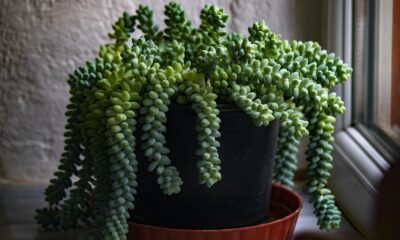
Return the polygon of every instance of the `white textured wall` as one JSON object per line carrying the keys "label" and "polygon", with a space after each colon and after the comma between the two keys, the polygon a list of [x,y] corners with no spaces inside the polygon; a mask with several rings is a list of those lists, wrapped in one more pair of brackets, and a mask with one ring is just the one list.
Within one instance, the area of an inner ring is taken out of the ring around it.
{"label": "white textured wall", "polygon": [[[20,182],[31,181],[45,181],[50,177],[57,166],[63,145],[63,127],[65,123],[64,112],[68,97],[68,88],[65,80],[70,72],[76,67],[95,56],[98,46],[107,42],[107,34],[111,29],[111,25],[123,11],[133,12],[139,3],[147,4],[156,9],[156,20],[162,21],[162,8],[169,1],[151,0],[145,1],[121,0],[0,0],[0,180]],[[321,40],[321,0],[228,0],[210,1],[188,0],[180,1],[196,25],[199,21],[198,15],[202,6],[207,3],[214,3],[226,9],[230,16],[229,29],[245,34],[248,26],[255,20],[265,20],[272,30],[279,32],[286,38],[304,40]]]}

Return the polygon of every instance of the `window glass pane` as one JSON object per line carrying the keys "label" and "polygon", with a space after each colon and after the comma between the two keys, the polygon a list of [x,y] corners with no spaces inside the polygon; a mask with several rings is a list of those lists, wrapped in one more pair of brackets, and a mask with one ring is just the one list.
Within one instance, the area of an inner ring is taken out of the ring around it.
{"label": "window glass pane", "polygon": [[400,1],[396,0],[358,0],[353,2],[354,6],[353,43],[353,65],[354,71],[352,85],[352,113],[352,123],[386,160],[393,161],[399,158],[400,150],[400,76],[400,23],[400,11],[399,9]]}
{"label": "window glass pane", "polygon": [[377,51],[378,49],[377,56],[378,62],[376,66],[378,68],[374,80],[374,93],[376,102],[373,121],[376,126],[396,142],[400,144],[400,79],[400,60],[399,62],[400,54],[400,23],[400,10],[399,12],[400,1],[384,0],[386,1],[380,1],[378,21],[379,21],[378,28]]}

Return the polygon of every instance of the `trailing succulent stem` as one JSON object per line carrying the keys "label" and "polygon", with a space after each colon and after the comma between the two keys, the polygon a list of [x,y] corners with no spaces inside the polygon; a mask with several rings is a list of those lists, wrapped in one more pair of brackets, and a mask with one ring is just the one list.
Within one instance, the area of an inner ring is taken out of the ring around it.
{"label": "trailing succulent stem", "polygon": [[118,45],[122,43],[124,43],[129,39],[130,35],[134,30],[135,23],[135,19],[134,16],[130,16],[128,13],[124,12],[122,17],[119,18],[117,22],[113,24],[112,29],[113,27],[114,32],[109,34],[109,37],[116,40],[116,44]]}
{"label": "trailing succulent stem", "polygon": [[314,212],[318,218],[318,223],[321,228],[329,230],[329,229],[336,228],[340,225],[341,218],[341,214],[336,205],[335,204],[335,199],[331,192],[327,187],[328,180],[330,176],[329,170],[333,168],[332,161],[332,157],[331,153],[333,149],[333,144],[334,139],[332,135],[334,130],[333,122],[335,122],[335,118],[324,113],[313,112],[308,114],[310,124],[310,139],[307,151],[306,150],[307,160],[309,162],[308,171],[308,188],[311,195],[311,201],[314,205]]}
{"label": "trailing succulent stem", "polygon": [[198,139],[200,147],[196,154],[202,159],[196,163],[200,171],[199,180],[200,184],[205,184],[209,187],[213,186],[218,181],[222,178],[220,171],[221,167],[220,168],[221,161],[218,152],[218,148],[220,145],[219,141],[217,140],[221,135],[219,131],[220,126],[219,109],[218,111],[216,101],[217,95],[213,93],[211,88],[207,85],[203,76],[195,77],[196,76],[194,72],[188,72],[184,77],[186,81],[185,84],[185,93],[188,99],[190,100],[192,108],[197,113],[197,122],[195,128],[198,133]]}
{"label": "trailing succulent stem", "polygon": [[274,165],[274,180],[277,182],[290,187],[294,186],[293,180],[295,172],[297,168],[297,155],[299,140],[283,127],[280,127],[277,145],[276,159]]}
{"label": "trailing succulent stem", "polygon": [[149,70],[153,72],[149,77],[149,83],[146,87],[146,91],[143,95],[143,106],[140,111],[143,116],[141,119],[143,133],[142,138],[143,143],[141,148],[144,150],[144,154],[149,160],[151,162],[148,168],[149,171],[154,171],[157,173],[158,177],[157,181],[161,189],[165,194],[169,195],[180,192],[180,187],[183,183],[176,168],[176,167],[171,166],[171,161],[168,156],[169,150],[165,145],[166,141],[164,134],[167,130],[165,126],[166,118],[166,113],[170,104],[170,97],[176,93],[176,87],[170,85],[173,80],[174,71],[170,67],[168,73],[168,78],[166,72],[162,69],[158,69],[154,68]]}
{"label": "trailing succulent stem", "polygon": [[[221,160],[218,153],[221,121],[219,117],[218,103],[234,103],[250,116],[256,126],[267,126],[273,121],[280,121],[274,177],[275,181],[292,187],[296,166],[296,155],[301,137],[310,134],[310,141],[306,153],[308,163],[308,188],[320,227],[327,230],[339,227],[341,217],[333,196],[327,186],[332,166],[333,135],[335,116],[345,111],[344,102],[330,89],[349,78],[352,70],[340,58],[326,52],[315,42],[284,41],[261,21],[249,26],[249,37],[228,33],[224,30],[228,18],[222,9],[209,5],[204,7],[200,14],[201,24],[197,29],[192,26],[181,6],[176,3],[170,3],[165,7],[166,29],[161,32],[153,19],[153,12],[148,6],[140,6],[134,15],[125,14],[112,26],[114,31],[109,36],[116,42],[101,47],[95,62],[89,62],[75,71],[69,80],[71,98],[66,110],[65,145],[59,167],[45,192],[49,207],[37,210],[36,220],[45,228],[56,228],[67,229],[82,224],[94,224],[93,239],[126,239],[128,228],[127,220],[134,205],[137,184],[136,175],[139,163],[136,159],[135,148],[138,143],[146,158],[148,170],[157,176],[157,182],[163,192],[168,195],[179,193],[184,186],[178,170],[170,159],[165,137],[167,116],[171,104],[190,104],[197,117],[196,128],[199,145],[196,154],[198,158],[199,183],[211,187],[223,178],[221,174]],[[142,32],[144,36],[127,43],[136,25]],[[135,138],[138,127],[141,133],[140,139]]]}

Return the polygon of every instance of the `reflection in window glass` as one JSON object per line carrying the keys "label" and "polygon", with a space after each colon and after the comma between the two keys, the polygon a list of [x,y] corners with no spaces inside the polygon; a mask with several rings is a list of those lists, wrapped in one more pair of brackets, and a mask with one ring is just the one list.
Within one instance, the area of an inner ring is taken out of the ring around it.
{"label": "reflection in window glass", "polygon": [[378,128],[379,128],[396,142],[400,145],[400,60],[400,10],[400,1],[390,1],[380,1],[380,12],[379,17],[378,32],[377,59],[379,60],[377,64],[377,74],[375,79],[374,88],[375,101],[374,122]]}

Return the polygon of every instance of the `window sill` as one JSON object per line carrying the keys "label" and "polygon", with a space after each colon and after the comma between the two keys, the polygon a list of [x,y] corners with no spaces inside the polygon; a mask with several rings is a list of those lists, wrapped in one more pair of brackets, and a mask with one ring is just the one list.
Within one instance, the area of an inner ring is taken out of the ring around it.
{"label": "window sill", "polygon": [[[89,230],[84,228],[65,232],[58,232],[52,231],[46,232],[39,230],[39,226],[35,223],[33,218],[35,209],[44,206],[43,193],[45,185],[41,184],[20,185],[6,184],[0,184],[0,236],[6,240],[10,239],[17,240],[44,240],[57,239],[61,240],[66,239],[74,239],[78,240],[83,239],[87,236]],[[316,219],[313,213],[312,205],[308,201],[307,195],[304,190],[304,184],[298,183],[295,188],[304,199],[304,206],[298,219],[294,235],[294,239],[305,239],[309,240],[314,239],[324,240],[335,239],[347,239],[356,240],[363,239],[359,233],[350,225],[347,219],[343,219],[342,225],[340,229],[330,232],[319,230],[316,224]]]}
{"label": "window sill", "polygon": [[336,195],[337,201],[344,214],[348,217],[351,223],[365,236],[369,238],[373,238],[375,227],[375,213],[378,196],[378,192],[380,185],[385,173],[390,166],[387,162],[368,142],[355,128],[349,128],[336,134],[335,149],[333,153],[334,159],[334,168],[332,171],[332,177],[330,181],[330,187]]}
{"label": "window sill", "polygon": [[307,194],[305,188],[305,182],[297,182],[295,188],[296,191],[300,194],[303,199],[304,203],[303,208],[300,213],[296,226],[293,239],[298,240],[335,240],[339,239],[344,240],[358,240],[365,239],[350,223],[348,219],[344,215],[342,221],[341,226],[339,229],[328,232],[320,229],[316,224],[317,220],[313,212],[313,206],[309,203]]}

